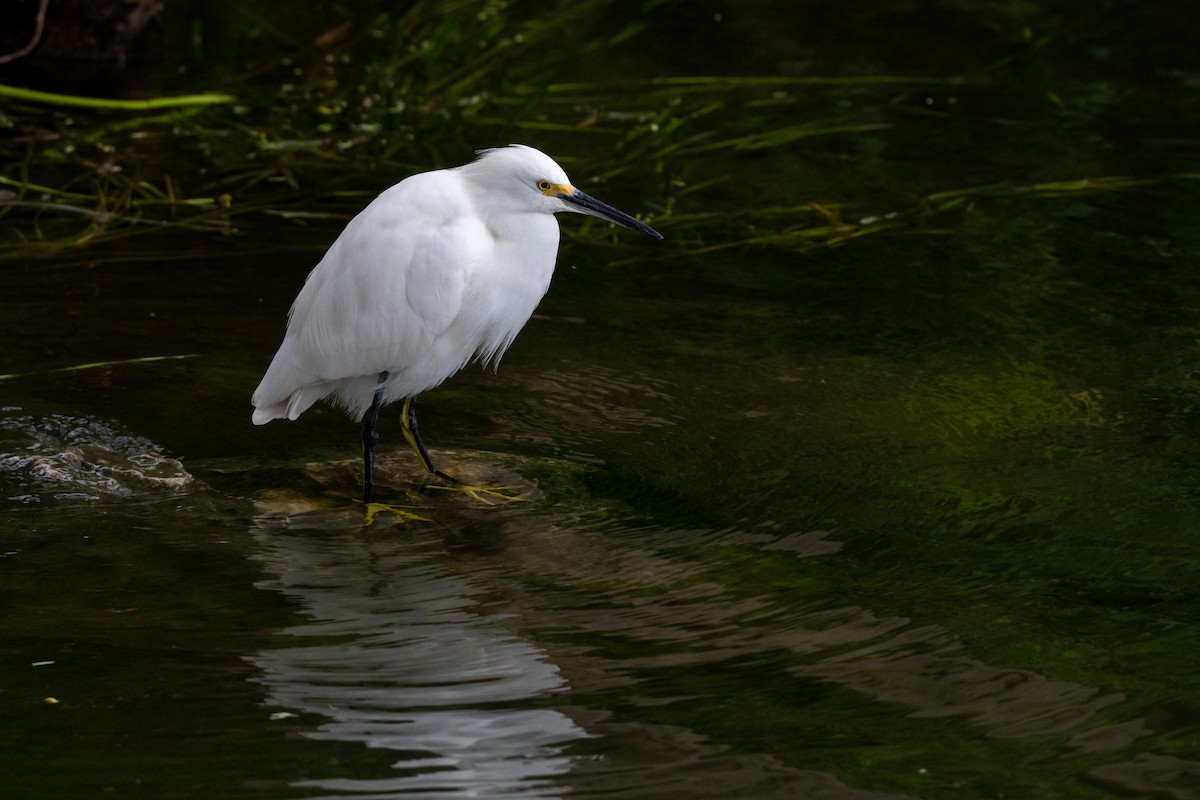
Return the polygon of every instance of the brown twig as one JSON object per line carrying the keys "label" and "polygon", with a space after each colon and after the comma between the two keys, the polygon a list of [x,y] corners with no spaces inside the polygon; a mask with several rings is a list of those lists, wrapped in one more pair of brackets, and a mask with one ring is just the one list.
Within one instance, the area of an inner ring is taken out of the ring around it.
{"label": "brown twig", "polygon": [[33,34],[28,44],[24,47],[18,50],[0,56],[0,65],[28,55],[40,43],[44,29],[45,18],[49,3],[49,0],[40,0],[40,5],[35,17],[35,25]]}

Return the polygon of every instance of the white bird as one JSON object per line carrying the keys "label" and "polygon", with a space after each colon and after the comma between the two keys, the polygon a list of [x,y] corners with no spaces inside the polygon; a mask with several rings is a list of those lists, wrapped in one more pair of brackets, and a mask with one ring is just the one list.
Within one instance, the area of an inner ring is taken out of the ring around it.
{"label": "white bird", "polygon": [[307,279],[291,309],[285,338],[252,398],[255,425],[286,417],[293,421],[320,399],[330,398],[361,423],[364,452],[364,502],[372,502],[376,423],[382,405],[402,399],[403,434],[429,472],[455,484],[459,482],[437,469],[418,433],[413,397],[437,386],[473,359],[497,365],[548,289],[557,256],[559,229],[553,214],[566,211],[592,215],[661,239],[653,228],[575,188],[557,162],[532,147],[515,145],[480,151],[476,160],[461,167],[416,174],[383,192],[349,223]]}

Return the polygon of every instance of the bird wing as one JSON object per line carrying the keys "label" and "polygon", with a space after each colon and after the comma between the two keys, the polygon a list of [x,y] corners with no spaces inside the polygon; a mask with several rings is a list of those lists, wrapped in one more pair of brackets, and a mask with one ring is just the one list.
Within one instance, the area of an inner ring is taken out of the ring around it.
{"label": "bird wing", "polygon": [[457,316],[462,305],[467,271],[460,254],[468,249],[461,225],[416,226],[398,220],[383,220],[377,225],[362,225],[346,231],[298,297],[290,328],[295,328],[299,350],[314,375],[323,380],[377,374],[382,371],[399,372],[420,362],[431,346]]}
{"label": "bird wing", "polygon": [[337,382],[387,371],[399,380],[406,372],[414,372],[415,392],[436,384],[460,367],[470,354],[459,359],[435,344],[461,311],[468,277],[490,239],[480,222],[454,202],[455,193],[436,186],[424,188],[418,205],[410,179],[385,192],[352,221],[308,277],[291,310],[287,335],[254,397],[255,406],[276,406],[303,391],[305,402],[287,408],[292,419],[314,402],[338,388]]}

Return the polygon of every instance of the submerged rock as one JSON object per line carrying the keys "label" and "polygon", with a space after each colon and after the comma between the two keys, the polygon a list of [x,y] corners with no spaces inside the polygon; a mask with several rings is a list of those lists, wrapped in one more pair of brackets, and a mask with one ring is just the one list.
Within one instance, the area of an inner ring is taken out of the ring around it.
{"label": "submerged rock", "polygon": [[98,499],[104,496],[128,497],[162,489],[179,489],[194,480],[179,460],[162,455],[162,447],[144,438],[120,431],[109,424],[95,419],[58,414],[35,417],[10,408],[0,411],[0,484],[10,498],[27,502],[36,501],[48,493],[56,499]]}

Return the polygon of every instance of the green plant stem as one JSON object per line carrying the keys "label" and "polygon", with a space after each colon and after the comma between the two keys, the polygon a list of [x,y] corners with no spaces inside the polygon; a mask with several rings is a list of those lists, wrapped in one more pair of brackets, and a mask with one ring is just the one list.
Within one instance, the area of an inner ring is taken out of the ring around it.
{"label": "green plant stem", "polygon": [[0,84],[0,96],[44,104],[87,108],[138,111],[183,107],[201,106],[234,102],[235,98],[230,95],[211,93],[153,98],[138,100],[125,100],[106,98],[97,98],[63,94],[27,89]]}
{"label": "green plant stem", "polygon": [[32,372],[0,374],[0,381],[4,381],[37,375],[55,373],[77,371],[101,367],[129,364],[138,364],[170,360],[178,360],[198,357],[200,354],[183,354],[179,355],[167,355],[95,362],[81,364],[49,370],[44,370]]}

